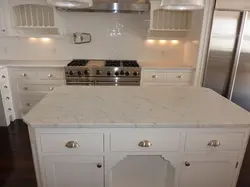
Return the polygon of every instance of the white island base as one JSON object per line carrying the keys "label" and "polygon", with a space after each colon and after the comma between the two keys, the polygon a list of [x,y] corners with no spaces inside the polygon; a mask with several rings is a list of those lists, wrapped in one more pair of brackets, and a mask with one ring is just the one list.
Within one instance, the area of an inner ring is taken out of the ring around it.
{"label": "white island base", "polygon": [[244,156],[249,136],[250,118],[249,113],[208,89],[194,88],[152,88],[128,87],[124,88],[102,87],[69,87],[65,86],[55,90],[34,108],[23,120],[29,125],[30,137],[37,178],[38,187],[148,187],[235,187]]}

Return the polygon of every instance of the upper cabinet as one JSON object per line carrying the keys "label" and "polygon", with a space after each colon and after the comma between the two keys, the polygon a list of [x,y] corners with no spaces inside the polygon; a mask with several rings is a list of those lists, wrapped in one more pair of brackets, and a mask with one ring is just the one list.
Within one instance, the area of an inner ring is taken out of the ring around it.
{"label": "upper cabinet", "polygon": [[10,32],[10,22],[9,9],[5,7],[8,7],[8,3],[7,0],[1,0],[0,3],[0,36],[5,36],[9,34]]}
{"label": "upper cabinet", "polygon": [[[54,7],[50,6],[45,0],[4,0],[0,2],[1,7],[0,10],[0,26],[1,32],[5,32],[5,35],[45,35],[43,34],[50,35],[54,35],[58,33],[56,26],[55,15]],[[8,20],[7,24],[4,20]],[[9,25],[9,29],[7,29],[8,27]],[[12,30],[12,32],[9,31]]]}
{"label": "upper cabinet", "polygon": [[221,9],[238,10],[236,9],[241,10],[250,10],[250,1],[248,0],[236,0],[238,1],[234,0],[217,0],[216,3],[216,8]]}
{"label": "upper cabinet", "polygon": [[[188,10],[179,11],[177,10],[165,10],[160,8],[160,1],[157,1],[151,0],[150,22],[150,27],[148,37],[150,39],[154,39],[161,38],[163,39],[167,37],[186,37],[188,33],[189,32],[193,30],[193,21],[195,17],[199,15],[203,16],[203,10],[192,10],[194,11]],[[201,25],[202,23],[203,22],[199,23]]]}

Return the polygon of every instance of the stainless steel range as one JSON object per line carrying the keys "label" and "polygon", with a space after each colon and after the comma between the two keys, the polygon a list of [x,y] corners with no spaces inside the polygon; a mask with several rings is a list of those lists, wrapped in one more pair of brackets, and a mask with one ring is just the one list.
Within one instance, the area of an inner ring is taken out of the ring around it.
{"label": "stainless steel range", "polygon": [[141,78],[141,69],[137,61],[133,60],[74,60],[68,64],[65,68],[65,72],[66,82],[67,85],[89,85],[122,86],[139,86]]}

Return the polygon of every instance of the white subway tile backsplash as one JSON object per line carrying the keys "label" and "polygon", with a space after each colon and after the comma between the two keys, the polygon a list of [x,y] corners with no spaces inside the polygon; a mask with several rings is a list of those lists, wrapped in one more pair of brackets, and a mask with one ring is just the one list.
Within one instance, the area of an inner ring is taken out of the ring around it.
{"label": "white subway tile backsplash", "polygon": [[[60,17],[57,22],[60,28],[60,31],[68,36],[60,38],[54,38],[49,42],[43,42],[39,39],[35,40],[28,40],[28,38],[15,38],[17,37],[0,38],[0,58],[16,60],[60,60],[78,58],[101,59],[134,59],[144,61],[166,61],[179,64],[183,63],[184,47],[184,41],[180,41],[179,45],[171,45],[171,42],[167,42],[163,45],[156,42],[153,44],[149,44],[145,42],[147,33],[149,14],[123,14],[101,13],[58,12],[58,16]],[[91,33],[92,37],[92,42],[88,44],[77,45],[72,43],[72,34],[75,32],[84,32]],[[7,54],[3,49],[7,47],[9,52]]]}

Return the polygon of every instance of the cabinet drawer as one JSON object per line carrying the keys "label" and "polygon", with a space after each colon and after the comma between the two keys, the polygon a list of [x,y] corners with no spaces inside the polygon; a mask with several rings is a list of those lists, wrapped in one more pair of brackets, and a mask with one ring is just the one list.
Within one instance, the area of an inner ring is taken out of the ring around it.
{"label": "cabinet drawer", "polygon": [[[84,153],[99,152],[103,152],[103,134],[41,134],[41,140],[42,152],[55,153]],[[70,146],[72,146],[75,148],[70,148]],[[69,147],[65,146],[68,144]]]}
{"label": "cabinet drawer", "polygon": [[7,82],[6,84],[2,84],[1,87],[1,91],[3,95],[10,95],[11,91],[10,90],[9,84]]}
{"label": "cabinet drawer", "polygon": [[31,80],[35,79],[48,80],[52,80],[63,79],[63,72],[61,68],[40,68],[38,69],[34,68],[31,68],[27,69],[13,69],[11,72],[11,76],[16,79],[22,79]]}
{"label": "cabinet drawer", "polygon": [[[178,151],[179,147],[179,143],[180,133],[175,131],[173,132],[162,130],[139,130],[133,129],[132,131],[128,131],[127,133],[125,129],[124,132],[111,134],[111,151],[116,151],[120,152],[125,151],[139,152],[158,151]],[[146,144],[147,144],[146,140],[147,141],[152,145],[148,147],[144,147],[141,145]]]}
{"label": "cabinet drawer", "polygon": [[12,70],[11,73],[11,77],[13,77],[15,79],[37,79],[38,77],[38,73],[36,71],[27,69],[22,69],[20,70]]}
{"label": "cabinet drawer", "polygon": [[144,71],[143,74],[143,80],[146,81],[151,81],[155,82],[166,81],[166,73],[164,72],[160,72],[148,71]]}
{"label": "cabinet drawer", "polygon": [[52,80],[63,79],[63,71],[60,69],[44,69],[43,71],[39,71],[38,75],[41,80]]}
{"label": "cabinet drawer", "polygon": [[46,94],[42,95],[42,94],[40,95],[20,95],[19,105],[20,109],[30,109],[32,108],[45,97]]}
{"label": "cabinet drawer", "polygon": [[[242,147],[245,133],[217,133],[219,134],[213,133],[201,133],[197,134],[193,133],[188,133],[187,136],[185,150],[188,151],[208,151],[212,150],[225,151],[233,151],[240,150]],[[212,142],[217,142],[217,145],[216,145]],[[212,145],[210,144],[214,144],[214,146]]]}
{"label": "cabinet drawer", "polygon": [[190,82],[192,79],[192,75],[191,71],[189,74],[188,72],[186,73],[182,72],[184,73],[180,73],[176,72],[177,73],[167,73],[166,76],[167,81],[172,82]]}
{"label": "cabinet drawer", "polygon": [[59,86],[62,84],[34,84],[26,83],[28,84],[24,83],[20,83],[16,86],[18,87],[18,92],[26,92],[24,93],[33,92],[49,92],[54,90],[54,88]]}

